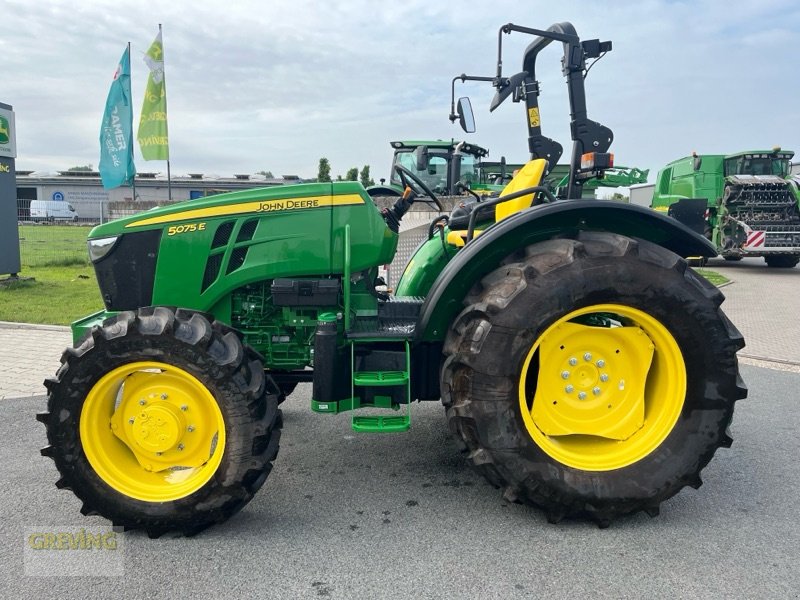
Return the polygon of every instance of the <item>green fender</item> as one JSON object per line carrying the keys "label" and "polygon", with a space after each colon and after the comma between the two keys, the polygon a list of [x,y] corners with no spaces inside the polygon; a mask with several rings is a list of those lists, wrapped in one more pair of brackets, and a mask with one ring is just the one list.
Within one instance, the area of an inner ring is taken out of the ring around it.
{"label": "green fender", "polygon": [[366,188],[367,194],[372,197],[379,196],[402,196],[403,190],[401,187],[393,185],[374,185]]}
{"label": "green fender", "polygon": [[489,273],[506,257],[518,249],[570,232],[581,230],[607,231],[653,242],[683,257],[692,256],[714,257],[718,254],[712,243],[675,220],[648,208],[615,202],[588,199],[561,201],[541,205],[519,212],[487,229],[458,252],[444,268],[430,289],[421,310],[416,332],[417,342],[430,342],[443,340],[452,321],[463,308],[462,301],[474,283]]}

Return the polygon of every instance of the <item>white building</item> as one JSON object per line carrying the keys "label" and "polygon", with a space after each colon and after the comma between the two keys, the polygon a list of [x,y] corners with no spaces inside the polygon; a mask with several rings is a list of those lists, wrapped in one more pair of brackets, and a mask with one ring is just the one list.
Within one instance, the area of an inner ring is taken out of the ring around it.
{"label": "white building", "polygon": [[[67,171],[56,174],[24,171],[17,171],[17,193],[18,215],[20,220],[26,220],[29,215],[30,200],[63,201],[73,206],[80,220],[101,221],[169,202],[168,183],[166,177],[155,173],[137,173],[135,184],[135,201],[132,187],[122,187],[104,190],[98,172],[83,171]],[[171,186],[172,202],[194,199],[229,191],[302,182],[296,175],[268,179],[260,175],[236,175],[232,177],[222,177],[200,174],[172,177]]]}

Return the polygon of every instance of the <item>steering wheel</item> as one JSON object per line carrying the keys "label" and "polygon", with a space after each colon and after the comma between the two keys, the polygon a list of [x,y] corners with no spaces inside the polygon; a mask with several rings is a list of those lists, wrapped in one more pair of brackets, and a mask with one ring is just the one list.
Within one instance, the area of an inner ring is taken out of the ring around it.
{"label": "steering wheel", "polygon": [[441,212],[445,212],[444,207],[439,199],[419,177],[401,164],[396,164],[394,168],[398,175],[404,187],[409,186],[419,197],[420,195],[429,197]]}

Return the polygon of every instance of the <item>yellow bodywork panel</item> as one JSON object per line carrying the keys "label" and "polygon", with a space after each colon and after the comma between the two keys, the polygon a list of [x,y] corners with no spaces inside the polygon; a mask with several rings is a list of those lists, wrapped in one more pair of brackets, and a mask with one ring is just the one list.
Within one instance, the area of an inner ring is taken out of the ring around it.
{"label": "yellow bodywork panel", "polygon": [[[547,163],[546,159],[534,159],[525,164],[501,192],[501,197],[524,189],[540,185]],[[515,213],[530,207],[533,200],[533,194],[523,196],[497,204],[495,220],[498,222],[510,216]]]}

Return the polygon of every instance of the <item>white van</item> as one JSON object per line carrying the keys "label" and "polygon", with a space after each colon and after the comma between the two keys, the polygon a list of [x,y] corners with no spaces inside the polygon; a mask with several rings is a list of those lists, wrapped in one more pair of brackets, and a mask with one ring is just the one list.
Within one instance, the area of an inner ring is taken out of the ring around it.
{"label": "white van", "polygon": [[72,206],[64,201],[54,201],[32,200],[30,206],[30,218],[34,221],[46,221],[63,220],[74,221],[79,217]]}

